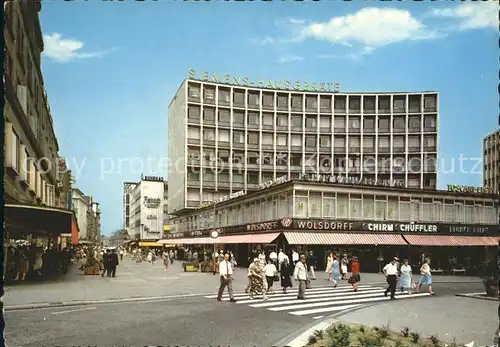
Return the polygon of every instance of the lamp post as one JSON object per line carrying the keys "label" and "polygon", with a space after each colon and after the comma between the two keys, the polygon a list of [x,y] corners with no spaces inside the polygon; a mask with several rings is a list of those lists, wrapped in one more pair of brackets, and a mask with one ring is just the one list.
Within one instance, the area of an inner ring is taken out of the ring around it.
{"label": "lamp post", "polygon": [[[213,239],[213,275],[216,275],[216,266],[217,262],[216,257],[217,259],[216,248],[216,237],[212,237]],[[213,231],[216,231],[216,209],[217,201],[218,200],[214,199],[213,204],[213,220],[212,225]],[[215,190],[214,193],[215,195],[217,192],[217,190]]]}

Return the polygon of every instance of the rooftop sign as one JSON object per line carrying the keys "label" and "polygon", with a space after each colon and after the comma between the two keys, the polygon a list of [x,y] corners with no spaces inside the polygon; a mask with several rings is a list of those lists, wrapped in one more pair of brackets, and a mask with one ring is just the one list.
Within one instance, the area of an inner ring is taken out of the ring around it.
{"label": "rooftop sign", "polygon": [[324,82],[282,80],[278,81],[269,79],[253,81],[246,76],[235,76],[224,74],[201,72],[189,68],[188,73],[189,79],[208,82],[231,84],[232,85],[246,87],[254,87],[272,89],[277,89],[291,91],[301,91],[324,92],[339,92],[340,88],[340,83]]}
{"label": "rooftop sign", "polygon": [[379,180],[355,177],[347,177],[339,175],[338,176],[329,174],[301,174],[299,178],[300,181],[314,182],[335,183],[348,184],[366,186],[396,187],[403,188],[405,187],[404,181],[396,180],[377,179]]}
{"label": "rooftop sign", "polygon": [[459,192],[468,193],[489,194],[496,194],[499,193],[494,191],[494,190],[487,187],[477,187],[471,186],[451,185],[447,185],[447,190],[450,192]]}

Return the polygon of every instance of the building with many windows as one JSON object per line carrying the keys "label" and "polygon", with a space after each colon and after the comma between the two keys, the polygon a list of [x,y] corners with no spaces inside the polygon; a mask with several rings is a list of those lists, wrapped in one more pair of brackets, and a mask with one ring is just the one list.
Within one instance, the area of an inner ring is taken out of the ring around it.
{"label": "building with many windows", "polygon": [[500,130],[498,130],[484,138],[483,143],[483,185],[495,191],[500,191]]}
{"label": "building with many windows", "polygon": [[101,233],[100,220],[100,214],[99,203],[91,196],[85,195],[79,188],[72,188],[72,207],[77,219],[80,234],[78,239],[95,242],[98,241]]}
{"label": "building with many windows", "polygon": [[161,239],[163,235],[165,219],[168,219],[168,214],[165,216],[165,205],[169,195],[165,195],[165,189],[168,194],[168,183],[161,177],[143,176],[139,182],[124,182],[124,228],[132,240],[155,241]]}
{"label": "building with many windows", "polygon": [[[499,195],[480,192],[445,191],[392,187],[378,181],[362,180],[355,183],[343,181],[342,176],[306,174],[295,180],[266,185],[263,189],[192,211],[174,219],[174,231],[162,243],[188,245],[209,245],[209,250],[214,244],[221,249],[234,251],[240,264],[245,264],[252,248],[258,245],[265,248],[290,250],[300,248],[314,250],[321,262],[326,258],[326,252],[330,250],[359,256],[363,267],[370,271],[376,271],[381,255],[387,262],[397,254],[402,258],[410,258],[412,263],[419,264],[421,254],[432,255],[434,268],[449,271],[448,257],[459,257],[459,263],[454,266],[471,267],[484,259],[485,251],[496,255],[499,238]],[[211,235],[216,230],[217,236]]]}
{"label": "building with many windows", "polygon": [[295,91],[226,84],[204,80],[186,79],[181,84],[169,107],[169,159],[173,169],[169,173],[169,182],[180,191],[170,192],[169,213],[179,214],[223,196],[242,191],[246,193],[257,190],[260,184],[284,175],[291,179],[303,173],[321,173],[379,180],[392,180],[405,187],[435,189],[437,184],[438,92],[382,93],[354,93]]}

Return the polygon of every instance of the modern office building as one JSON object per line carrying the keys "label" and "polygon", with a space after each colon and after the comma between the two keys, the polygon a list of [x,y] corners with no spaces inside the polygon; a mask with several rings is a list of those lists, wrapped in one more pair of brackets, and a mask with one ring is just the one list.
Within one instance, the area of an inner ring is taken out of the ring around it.
{"label": "modern office building", "polygon": [[168,185],[162,177],[145,176],[138,182],[124,182],[124,228],[132,240],[151,241],[156,241],[162,238],[163,235],[165,216],[164,206],[166,202],[165,189],[166,186],[168,191]]}
{"label": "modern office building", "polygon": [[497,192],[500,191],[500,130],[498,130],[485,137],[483,141],[483,185]]}
{"label": "modern office building", "polygon": [[302,173],[326,173],[354,178],[367,178],[383,181],[389,180],[395,185],[416,188],[436,189],[437,183],[438,131],[438,92],[355,93],[299,91],[227,84],[210,81],[206,80],[186,79],[181,84],[169,107],[169,159],[171,163],[170,175],[169,214],[180,214],[203,204],[242,191],[246,193],[256,190],[263,183],[285,175],[292,180]]}

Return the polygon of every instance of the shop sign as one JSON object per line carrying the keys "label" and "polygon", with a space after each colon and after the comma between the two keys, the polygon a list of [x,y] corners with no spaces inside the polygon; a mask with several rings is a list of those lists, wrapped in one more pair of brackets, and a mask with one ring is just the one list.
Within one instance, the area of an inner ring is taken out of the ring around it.
{"label": "shop sign", "polygon": [[269,188],[273,186],[281,184],[289,181],[288,176],[289,175],[285,175],[280,177],[275,180],[270,180],[266,182],[261,183],[259,187],[259,189],[264,189]]}
{"label": "shop sign", "polygon": [[162,200],[159,198],[152,198],[145,196],[144,199],[144,206],[146,206],[148,208],[156,208],[160,207],[161,203]]}
{"label": "shop sign", "polygon": [[143,182],[144,181],[159,182],[164,182],[164,181],[163,177],[155,176],[146,176],[142,177]]}
{"label": "shop sign", "polygon": [[146,219],[149,220],[157,220],[157,216],[155,215],[147,215]]}
{"label": "shop sign", "polygon": [[447,190],[450,192],[472,193],[481,194],[496,194],[499,193],[494,191],[494,190],[487,187],[476,187],[472,186],[452,185],[447,185]]}
{"label": "shop sign", "polygon": [[289,217],[285,217],[284,219],[278,220],[270,221],[259,223],[248,224],[246,227],[246,231],[252,232],[259,231],[268,231],[273,230],[284,229],[288,228],[292,226],[293,219]]}
{"label": "shop sign", "polygon": [[212,206],[215,204],[221,203],[229,200],[232,199],[243,196],[245,195],[245,191],[243,190],[236,192],[229,195],[224,196],[214,201],[204,203],[200,204],[199,209],[205,208],[211,206]]}
{"label": "shop sign", "polygon": [[319,82],[319,83],[307,81],[296,81],[286,80],[282,81],[268,80],[270,79],[253,81],[246,76],[235,76],[224,74],[224,75],[216,73],[209,74],[208,72],[198,72],[194,69],[189,69],[188,72],[189,79],[208,82],[231,84],[237,86],[287,90],[302,91],[329,92],[339,92],[340,88],[340,83],[324,82]]}
{"label": "shop sign", "polygon": [[393,187],[404,188],[405,186],[404,181],[400,180],[376,179],[378,180],[358,177],[346,177],[341,175],[323,174],[302,174],[298,177],[300,181],[312,182],[335,183],[354,185],[369,186],[389,187]]}
{"label": "shop sign", "polygon": [[440,225],[440,232],[452,234],[476,234],[485,235],[489,234],[494,235],[498,235],[500,228],[499,226],[483,225],[451,225],[444,224]]}
{"label": "shop sign", "polygon": [[310,230],[318,230],[341,231],[349,231],[357,229],[360,230],[361,223],[351,222],[338,221],[332,220],[333,221],[319,220],[296,220],[295,226],[297,229]]}
{"label": "shop sign", "polygon": [[362,230],[381,232],[397,232],[434,233],[438,233],[438,226],[435,224],[428,224],[406,223],[364,223]]}

